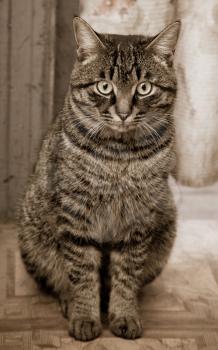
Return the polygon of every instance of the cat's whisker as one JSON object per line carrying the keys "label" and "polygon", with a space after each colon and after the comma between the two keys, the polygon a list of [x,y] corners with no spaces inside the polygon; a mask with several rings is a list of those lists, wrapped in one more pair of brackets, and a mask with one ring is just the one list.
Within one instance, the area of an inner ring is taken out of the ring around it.
{"label": "cat's whisker", "polygon": [[153,137],[154,137],[154,138],[157,142],[158,140],[160,137],[160,136],[156,130],[148,124],[144,122],[144,123],[141,124],[141,127],[146,131]]}
{"label": "cat's whisker", "polygon": [[147,126],[149,125],[143,125],[143,124],[140,126],[142,130],[144,130],[145,133],[146,131],[145,136],[146,136],[150,135],[154,142],[154,143],[158,149],[159,145],[158,143],[159,137],[156,135],[154,135],[153,130],[149,127]]}
{"label": "cat's whisker", "polygon": [[94,136],[98,136],[96,135],[101,131],[103,127],[103,123],[101,121],[98,125],[90,129],[90,132],[88,132],[87,136],[91,138]]}

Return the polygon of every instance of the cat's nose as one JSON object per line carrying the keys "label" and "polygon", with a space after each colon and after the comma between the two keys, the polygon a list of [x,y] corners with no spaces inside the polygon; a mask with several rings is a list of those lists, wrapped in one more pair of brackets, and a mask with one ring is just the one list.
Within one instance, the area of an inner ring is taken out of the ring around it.
{"label": "cat's nose", "polygon": [[118,115],[122,121],[125,121],[129,115],[129,113],[121,113],[121,111]]}

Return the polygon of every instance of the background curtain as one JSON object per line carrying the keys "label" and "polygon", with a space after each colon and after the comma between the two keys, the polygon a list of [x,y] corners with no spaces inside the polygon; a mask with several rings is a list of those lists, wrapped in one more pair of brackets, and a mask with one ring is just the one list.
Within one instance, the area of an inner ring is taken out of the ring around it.
{"label": "background curtain", "polygon": [[56,7],[55,0],[0,0],[0,7],[0,215],[3,219],[8,216],[13,218],[21,196],[29,176],[33,169],[42,139],[52,119],[53,109],[54,68],[55,22],[55,11]]}

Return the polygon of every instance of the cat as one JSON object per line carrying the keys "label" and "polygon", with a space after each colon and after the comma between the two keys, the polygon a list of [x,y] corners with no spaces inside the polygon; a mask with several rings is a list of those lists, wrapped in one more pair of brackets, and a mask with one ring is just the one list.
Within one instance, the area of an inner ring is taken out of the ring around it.
{"label": "cat", "polygon": [[156,36],[101,34],[97,33],[81,18],[75,17],[73,21],[77,50],[77,58],[71,75],[69,87],[62,110],[51,126],[44,140],[36,167],[23,200],[20,212],[19,243],[22,257],[27,269],[39,283],[43,283],[53,291],[61,303],[63,311],[69,320],[69,334],[79,340],[85,341],[93,339],[100,335],[102,329],[101,320],[101,289],[108,284],[108,323],[111,331],[116,335],[124,338],[133,339],[142,336],[142,326],[139,313],[138,296],[142,287],[160,274],[168,259],[176,234],[176,208],[168,183],[168,177],[175,164],[175,130],[172,112],[175,99],[177,86],[175,72],[173,66],[173,57],[180,27],[180,21],[174,22]]}

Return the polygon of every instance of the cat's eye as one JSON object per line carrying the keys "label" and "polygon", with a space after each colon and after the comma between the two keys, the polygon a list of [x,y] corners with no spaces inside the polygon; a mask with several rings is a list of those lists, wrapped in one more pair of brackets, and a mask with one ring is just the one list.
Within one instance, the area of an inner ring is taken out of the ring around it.
{"label": "cat's eye", "polygon": [[149,95],[152,91],[152,84],[150,83],[151,82],[146,81],[142,82],[138,84],[136,89],[139,95],[141,96],[145,96]]}
{"label": "cat's eye", "polygon": [[108,95],[113,91],[113,87],[112,84],[105,80],[103,80],[98,82],[97,82],[96,86],[98,91],[102,94],[107,95]]}

